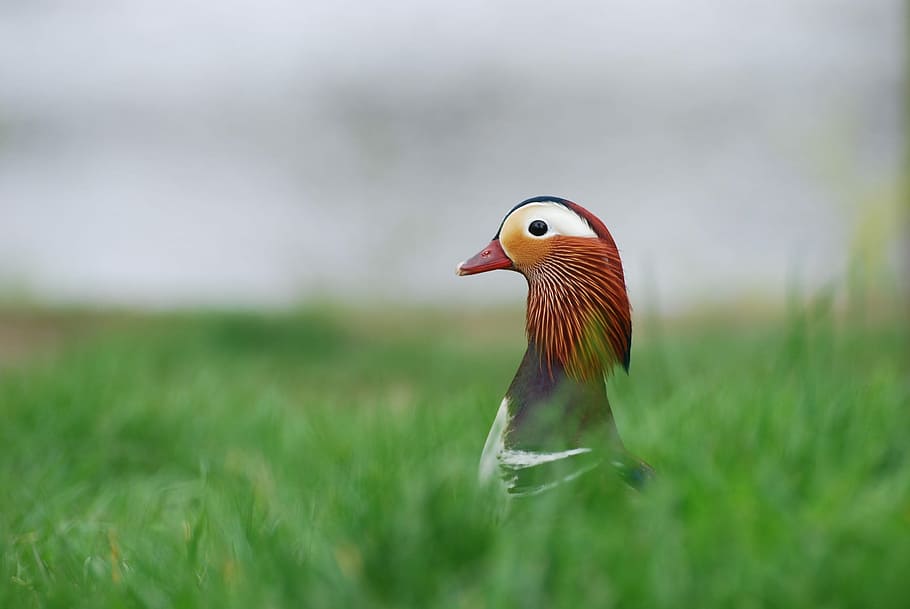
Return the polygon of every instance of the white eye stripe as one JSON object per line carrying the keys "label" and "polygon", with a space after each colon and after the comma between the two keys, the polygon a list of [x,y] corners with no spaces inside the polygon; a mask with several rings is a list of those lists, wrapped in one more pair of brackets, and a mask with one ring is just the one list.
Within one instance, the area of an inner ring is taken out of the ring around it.
{"label": "white eye stripe", "polygon": [[[597,235],[586,221],[576,213],[561,204],[548,202],[530,203],[515,210],[505,221],[504,228],[514,222],[519,222],[523,223],[522,232],[535,239],[548,238],[556,235],[585,237],[596,237]],[[537,220],[544,222],[547,226],[547,231],[540,235],[534,235],[530,230],[531,224]]]}

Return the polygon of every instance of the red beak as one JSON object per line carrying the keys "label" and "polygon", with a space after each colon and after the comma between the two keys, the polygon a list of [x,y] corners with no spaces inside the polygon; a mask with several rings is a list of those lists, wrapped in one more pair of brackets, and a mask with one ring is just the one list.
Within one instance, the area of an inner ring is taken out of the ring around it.
{"label": "red beak", "polygon": [[494,239],[482,251],[457,266],[457,274],[461,276],[475,274],[498,269],[508,269],[515,270],[512,262],[505,253],[498,239]]}

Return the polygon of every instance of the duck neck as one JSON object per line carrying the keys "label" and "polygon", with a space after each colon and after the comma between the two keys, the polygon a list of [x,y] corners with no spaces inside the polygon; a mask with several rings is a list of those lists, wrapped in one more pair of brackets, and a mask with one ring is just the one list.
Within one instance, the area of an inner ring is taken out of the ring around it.
{"label": "duck neck", "polygon": [[558,252],[539,264],[524,271],[528,284],[526,330],[529,342],[534,344],[542,361],[581,381],[595,381],[602,385],[604,376],[618,364],[628,370],[632,331],[630,306],[618,257],[611,258],[610,247],[604,242],[581,239],[582,243],[568,238],[560,241]]}
{"label": "duck neck", "polygon": [[532,339],[507,393],[510,419],[506,442],[509,447],[530,450],[562,450],[579,446],[584,441],[582,437],[590,432],[600,433],[605,427],[615,441],[614,445],[621,446],[608,401],[603,376],[581,380],[568,374],[566,368],[558,359],[548,358]]}

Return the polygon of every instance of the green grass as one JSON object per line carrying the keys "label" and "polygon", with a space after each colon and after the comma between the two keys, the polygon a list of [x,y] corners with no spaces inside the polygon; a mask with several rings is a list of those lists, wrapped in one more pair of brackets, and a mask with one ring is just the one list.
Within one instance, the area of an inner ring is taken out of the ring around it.
{"label": "green grass", "polygon": [[220,314],[165,316],[118,326],[115,331],[79,341],[56,355],[0,371],[0,607],[356,607],[553,608],[907,607],[910,589],[910,334],[904,321],[842,323],[823,310],[759,324],[707,323],[650,333],[635,341],[631,374],[611,380],[611,396],[627,446],[653,464],[659,477],[643,494],[612,478],[584,478],[555,492],[505,505],[496,495],[476,488],[476,462],[487,430],[523,349],[519,320],[486,323],[444,314],[375,316],[314,312],[267,317]]}

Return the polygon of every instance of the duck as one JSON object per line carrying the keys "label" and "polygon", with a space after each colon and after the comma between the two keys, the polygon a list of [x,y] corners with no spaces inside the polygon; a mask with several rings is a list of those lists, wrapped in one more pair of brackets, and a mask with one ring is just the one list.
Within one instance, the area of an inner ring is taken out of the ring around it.
{"label": "duck", "polygon": [[536,495],[595,470],[614,469],[631,487],[640,488],[654,475],[651,466],[628,451],[620,438],[606,391],[606,382],[616,367],[629,371],[632,340],[632,315],[621,259],[614,239],[604,223],[583,206],[558,196],[537,196],[518,203],[504,217],[490,244],[457,266],[456,274],[462,277],[501,269],[521,273],[527,281],[526,332],[528,347],[498,409],[481,454],[478,475],[482,484],[498,478],[510,496]]}

